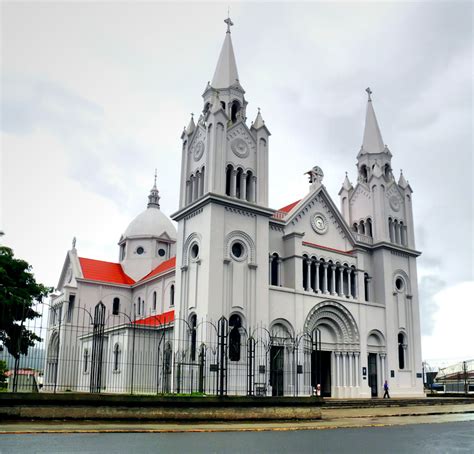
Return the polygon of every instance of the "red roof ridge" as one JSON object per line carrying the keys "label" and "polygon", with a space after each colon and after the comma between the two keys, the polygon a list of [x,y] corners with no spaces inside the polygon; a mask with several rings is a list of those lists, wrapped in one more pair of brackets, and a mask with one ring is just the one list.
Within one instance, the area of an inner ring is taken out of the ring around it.
{"label": "red roof ridge", "polygon": [[156,267],[149,273],[137,282],[141,282],[145,280],[160,274],[171,269],[176,267],[176,256],[175,256],[163,262]]}
{"label": "red roof ridge", "polygon": [[344,251],[333,248],[321,245],[314,243],[303,241],[303,245],[307,245],[313,247],[315,247],[327,250],[345,254],[348,255],[352,255],[353,251],[354,250]]}
{"label": "red roof ridge", "polygon": [[105,261],[87,258],[79,257],[79,260],[84,279],[126,285],[131,285],[135,283],[133,279],[125,273],[122,267],[119,263]]}
{"label": "red roof ridge", "polygon": [[277,210],[279,212],[289,213],[302,199],[300,199],[283,207]]}
{"label": "red roof ridge", "polygon": [[134,321],[134,324],[138,325],[153,326],[158,326],[168,324],[174,321],[174,317],[175,311],[171,309],[170,311],[164,312],[160,314],[153,315]]}

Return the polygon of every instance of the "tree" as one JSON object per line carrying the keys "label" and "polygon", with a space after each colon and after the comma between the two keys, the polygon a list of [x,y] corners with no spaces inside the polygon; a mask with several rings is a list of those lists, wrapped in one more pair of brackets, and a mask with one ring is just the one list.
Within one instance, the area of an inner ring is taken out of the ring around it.
{"label": "tree", "polygon": [[42,339],[24,326],[24,322],[29,319],[33,319],[40,316],[33,308],[34,301],[39,302],[53,290],[35,281],[30,265],[25,261],[14,257],[12,249],[0,245],[0,340],[16,360],[22,354],[26,355],[29,347],[34,346],[34,342]]}
{"label": "tree", "polygon": [[2,360],[0,360],[0,389],[2,389],[6,387],[6,372],[8,371],[8,367],[6,361]]}

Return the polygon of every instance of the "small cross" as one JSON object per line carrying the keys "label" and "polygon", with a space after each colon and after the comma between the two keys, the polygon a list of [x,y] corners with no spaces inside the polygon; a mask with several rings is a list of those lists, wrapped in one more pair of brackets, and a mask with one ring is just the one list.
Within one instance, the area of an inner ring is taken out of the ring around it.
{"label": "small cross", "polygon": [[368,100],[371,101],[371,97],[372,91],[369,86],[365,91],[368,93]]}
{"label": "small cross", "polygon": [[230,18],[228,12],[228,18],[223,21],[227,24],[227,33],[230,33],[230,27],[234,25],[234,24]]}
{"label": "small cross", "polygon": [[154,181],[154,185],[156,188],[157,178],[157,170],[155,167]]}

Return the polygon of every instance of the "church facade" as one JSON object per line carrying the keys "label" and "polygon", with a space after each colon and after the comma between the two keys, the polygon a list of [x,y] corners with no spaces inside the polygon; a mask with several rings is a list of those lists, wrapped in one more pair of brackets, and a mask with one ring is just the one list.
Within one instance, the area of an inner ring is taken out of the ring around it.
{"label": "church facade", "polygon": [[384,380],[388,380],[392,396],[423,396],[420,326],[416,260],[420,254],[415,247],[411,188],[402,173],[396,181],[391,166],[392,154],[382,139],[369,90],[362,146],[357,155],[357,179],[354,185],[346,175],[339,193],[339,210],[323,184],[323,172],[318,166],[308,171],[309,185],[307,195],[276,211],[268,206],[268,176],[270,132],[259,110],[254,121],[248,125],[245,92],[239,79],[230,32],[231,20],[227,19],[227,31],[213,79],[204,90],[202,114],[183,131],[179,207],[172,217],[178,228],[161,212],[156,181],[150,193],[147,209],[133,220],[119,240],[119,262],[111,263],[79,257],[75,245],[67,254],[56,293],[52,297],[47,338],[45,389],[76,389],[86,391],[135,392],[185,392],[197,389],[205,393],[215,389],[226,394],[311,395],[319,384],[323,396],[355,398],[382,396]]}

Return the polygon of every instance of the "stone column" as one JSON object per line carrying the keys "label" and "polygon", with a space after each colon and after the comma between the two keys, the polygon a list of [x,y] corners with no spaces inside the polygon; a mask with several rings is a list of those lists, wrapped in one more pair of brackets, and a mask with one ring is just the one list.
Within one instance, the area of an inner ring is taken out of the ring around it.
{"label": "stone column", "polygon": [[335,353],[336,375],[336,386],[339,387],[340,385],[340,352],[337,351],[333,353]]}
{"label": "stone column", "polygon": [[395,242],[396,244],[400,244],[400,224],[397,222],[395,225]]}
{"label": "stone column", "polygon": [[332,295],[336,295],[336,267],[337,266],[333,265],[331,267],[332,274],[331,285],[331,293]]}
{"label": "stone column", "polygon": [[339,267],[339,275],[340,281],[339,296],[344,296],[343,279],[344,267],[340,266],[342,267]]}
{"label": "stone column", "polygon": [[239,197],[243,200],[247,200],[246,188],[247,174],[246,172],[242,172],[241,176],[241,180],[240,185],[241,189],[240,193],[241,197]]}
{"label": "stone column", "polygon": [[186,198],[185,203],[187,204],[191,203],[192,199],[192,189],[191,182],[189,179],[186,183]]}
{"label": "stone column", "polygon": [[271,285],[272,279],[272,263],[274,258],[271,254],[269,257],[269,285]]}
{"label": "stone column", "polygon": [[327,294],[328,292],[328,275],[327,277],[328,271],[328,263],[324,263],[323,265],[324,269],[323,290],[323,293]]}
{"label": "stone column", "polygon": [[317,259],[316,261],[315,272],[315,287],[314,291],[317,293],[320,293],[320,288],[319,290],[320,284],[319,273],[320,263]]}
{"label": "stone column", "polygon": [[236,183],[237,183],[236,179],[237,175],[237,171],[236,169],[232,169],[231,171],[230,188],[230,195],[231,197],[235,197],[236,195]]}
{"label": "stone column", "polygon": [[358,284],[358,272],[356,271],[354,271],[354,292],[355,290],[354,298],[357,299],[358,299],[359,295]]}
{"label": "stone column", "polygon": [[257,177],[253,175],[252,174],[251,187],[251,199],[250,201],[255,203],[257,198],[256,196],[257,192]]}
{"label": "stone column", "polygon": [[346,377],[346,362],[347,352],[342,352],[341,357],[342,355],[342,386],[345,387],[346,387],[347,378]]}
{"label": "stone column", "polygon": [[356,387],[360,387],[360,365],[359,360],[360,356],[360,352],[356,352],[354,353],[355,357],[355,385]]}
{"label": "stone column", "polygon": [[348,284],[348,292],[347,297],[350,298],[351,298],[351,268],[347,268]]}
{"label": "stone column", "polygon": [[308,291],[312,288],[311,277],[311,261],[312,260],[308,259],[305,261],[306,265],[307,284],[307,288],[304,289],[307,291]]}
{"label": "stone column", "polygon": [[279,258],[277,260],[277,277],[278,281],[277,284],[278,286],[282,286],[282,277],[281,279],[282,273],[282,260],[283,259]]}
{"label": "stone column", "polygon": [[386,354],[384,353],[380,353],[379,356],[380,356],[381,364],[381,370],[382,386],[386,379],[385,370],[385,360]]}

